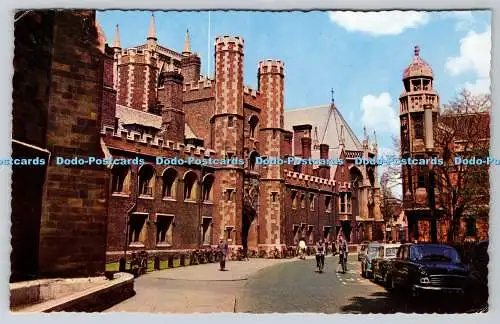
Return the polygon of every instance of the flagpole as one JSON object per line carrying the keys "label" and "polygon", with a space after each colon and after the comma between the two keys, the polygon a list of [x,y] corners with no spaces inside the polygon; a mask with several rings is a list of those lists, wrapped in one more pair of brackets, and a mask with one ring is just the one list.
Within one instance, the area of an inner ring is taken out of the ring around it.
{"label": "flagpole", "polygon": [[207,78],[210,78],[210,63],[211,59],[210,54],[210,47],[211,29],[211,13],[212,12],[208,11],[208,26],[207,45]]}

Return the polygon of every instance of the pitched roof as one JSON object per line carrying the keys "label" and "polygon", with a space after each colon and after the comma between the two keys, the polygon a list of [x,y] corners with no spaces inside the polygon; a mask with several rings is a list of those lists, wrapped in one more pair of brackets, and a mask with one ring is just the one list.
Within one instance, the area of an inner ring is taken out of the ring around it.
{"label": "pitched roof", "polygon": [[[344,146],[346,150],[359,151],[363,150],[361,143],[338,109],[334,105],[332,110],[330,104],[325,105],[285,110],[284,117],[285,129],[291,130],[294,125],[310,124],[313,128],[317,126],[318,140],[320,145],[324,133],[323,143],[329,145],[329,158],[338,158],[339,150],[339,142],[342,125],[344,133]],[[319,158],[319,149],[313,148],[311,154],[313,158]]]}

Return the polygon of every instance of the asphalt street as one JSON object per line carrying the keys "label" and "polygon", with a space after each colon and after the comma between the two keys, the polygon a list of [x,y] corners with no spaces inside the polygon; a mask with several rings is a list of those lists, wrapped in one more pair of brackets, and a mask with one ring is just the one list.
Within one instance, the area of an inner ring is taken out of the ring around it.
{"label": "asphalt street", "polygon": [[446,313],[465,312],[458,301],[449,299],[420,299],[416,300],[407,295],[397,295],[388,293],[384,287],[369,280],[361,277],[361,268],[356,256],[350,256],[348,262],[348,271],[344,274],[339,272],[338,257],[326,259],[324,273],[315,272],[315,260],[305,260],[292,263],[279,265],[262,270],[248,280],[237,300],[237,311],[252,313],[270,313],[274,312],[285,313],[305,312],[324,313],[352,313],[356,314],[379,313],[387,314],[400,312],[407,313]]}
{"label": "asphalt street", "polygon": [[[464,312],[459,303],[447,298],[413,300],[407,295],[398,295],[390,294],[381,286],[361,277],[360,266],[356,256],[350,256],[348,262],[348,271],[344,274],[339,272],[338,257],[326,257],[324,273],[316,273],[315,260],[311,259],[277,263],[256,271],[246,279],[224,280],[198,280],[191,274],[188,280],[167,278],[160,274],[148,274],[137,279],[135,283],[137,295],[113,307],[107,311],[178,313],[240,312],[251,313],[295,313],[299,312],[322,313],[355,313],[359,314],[376,313],[395,313],[399,312],[410,313],[443,313]],[[230,263],[226,274],[231,274],[231,264],[235,272],[237,267],[246,267],[244,263],[236,264]],[[215,263],[199,269],[202,271],[218,271]]]}

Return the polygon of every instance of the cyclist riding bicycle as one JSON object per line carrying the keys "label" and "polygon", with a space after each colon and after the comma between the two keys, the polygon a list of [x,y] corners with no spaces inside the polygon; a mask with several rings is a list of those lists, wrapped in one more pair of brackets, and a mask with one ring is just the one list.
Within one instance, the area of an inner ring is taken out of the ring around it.
{"label": "cyclist riding bicycle", "polygon": [[316,254],[317,270],[320,272],[322,272],[324,267],[325,260],[325,256],[326,248],[325,244],[322,239],[318,241],[316,245]]}
{"label": "cyclist riding bicycle", "polygon": [[299,258],[301,259],[305,259],[306,245],[305,240],[302,238],[299,243]]}
{"label": "cyclist riding bicycle", "polygon": [[341,264],[343,274],[344,273],[347,271],[347,257],[348,249],[346,240],[341,236],[340,235],[339,242],[339,264]]}

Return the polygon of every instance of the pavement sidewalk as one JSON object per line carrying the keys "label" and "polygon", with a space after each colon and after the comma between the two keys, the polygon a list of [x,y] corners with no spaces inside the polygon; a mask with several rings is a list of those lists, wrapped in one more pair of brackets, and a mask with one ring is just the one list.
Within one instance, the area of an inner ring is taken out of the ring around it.
{"label": "pavement sidewalk", "polygon": [[[150,278],[195,281],[236,281],[245,280],[252,275],[265,268],[280,264],[292,262],[301,261],[298,257],[288,259],[270,259],[252,258],[247,261],[230,261],[226,262],[226,271],[219,271],[219,263],[211,263],[185,267],[181,267],[151,272],[146,275]],[[314,256],[307,256],[306,259],[313,259],[316,257]],[[328,254],[327,258],[331,258],[332,256]]]}
{"label": "pavement sidewalk", "polygon": [[248,261],[232,261],[226,262],[226,271],[219,271],[219,263],[211,263],[185,267],[181,267],[151,272],[147,276],[151,278],[177,280],[200,281],[233,281],[246,280],[250,276],[259,271],[270,266],[297,261],[301,261],[297,258],[287,259],[267,259],[253,258]]}

